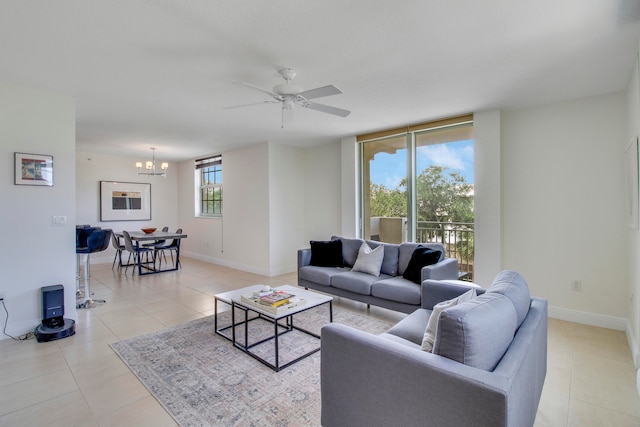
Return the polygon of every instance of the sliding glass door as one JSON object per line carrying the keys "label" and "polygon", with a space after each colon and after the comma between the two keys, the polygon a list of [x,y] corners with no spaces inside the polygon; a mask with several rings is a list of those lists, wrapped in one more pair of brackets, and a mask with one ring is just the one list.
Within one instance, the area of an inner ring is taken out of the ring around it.
{"label": "sliding glass door", "polygon": [[426,242],[440,242],[445,245],[448,257],[457,257],[461,273],[471,277],[473,269],[473,231],[474,227],[473,208],[473,126],[470,119],[452,122],[420,125],[396,134],[392,131],[367,139],[359,137],[361,144],[361,154],[362,236],[367,239],[396,243],[407,241]]}

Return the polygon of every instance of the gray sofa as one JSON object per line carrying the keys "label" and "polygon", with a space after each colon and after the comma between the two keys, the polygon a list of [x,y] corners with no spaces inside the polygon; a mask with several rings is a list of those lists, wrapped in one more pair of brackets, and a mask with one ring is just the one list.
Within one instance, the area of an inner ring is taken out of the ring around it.
{"label": "gray sofa", "polygon": [[327,427],[338,426],[491,426],[531,426],[534,422],[546,374],[547,350],[547,300],[529,296],[527,284],[519,274],[512,271],[504,271],[498,275],[490,288],[468,301],[446,309],[440,315],[432,354],[421,349],[422,338],[434,305],[462,294],[471,287],[429,280],[422,283],[423,306],[381,335],[374,335],[337,323],[326,325],[321,332],[321,371],[322,425]]}
{"label": "gray sofa", "polygon": [[366,240],[367,244],[373,248],[384,245],[384,256],[379,276],[352,270],[358,256],[363,240],[332,235],[331,240],[340,240],[342,244],[342,257],[345,267],[328,267],[311,265],[312,255],[311,247],[298,250],[298,285],[303,287],[402,312],[410,313],[421,307],[422,294],[420,285],[404,278],[403,276],[414,251],[418,245],[435,250],[440,251],[441,255],[437,263],[423,267],[420,273],[422,281],[429,279],[458,279],[458,263],[456,258],[445,258],[445,247],[439,243],[411,243],[393,244]]}

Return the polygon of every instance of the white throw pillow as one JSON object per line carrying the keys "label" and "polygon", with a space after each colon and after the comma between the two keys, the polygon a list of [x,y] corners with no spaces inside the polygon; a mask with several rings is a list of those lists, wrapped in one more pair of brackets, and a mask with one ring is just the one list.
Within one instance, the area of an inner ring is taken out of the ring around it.
{"label": "white throw pillow", "polygon": [[453,299],[441,302],[434,306],[425,331],[422,342],[422,350],[429,352],[432,352],[436,332],[438,325],[440,314],[446,309],[457,305],[463,302],[468,301],[476,296],[476,289],[472,289]]}
{"label": "white throw pillow", "polygon": [[384,257],[384,249],[383,245],[380,245],[374,249],[370,249],[372,248],[364,241],[360,247],[355,263],[352,268],[352,271],[358,271],[376,276],[379,276]]}

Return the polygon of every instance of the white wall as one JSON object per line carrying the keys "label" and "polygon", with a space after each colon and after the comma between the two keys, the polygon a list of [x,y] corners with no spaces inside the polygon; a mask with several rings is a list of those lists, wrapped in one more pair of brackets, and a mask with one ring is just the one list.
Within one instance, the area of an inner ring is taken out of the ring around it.
{"label": "white wall", "polygon": [[501,146],[502,142],[501,133],[501,112],[496,110],[474,113],[474,222],[475,226],[474,237],[475,248],[474,253],[474,281],[487,287],[502,269],[502,201]]}
{"label": "white wall", "polygon": [[[628,264],[628,291],[632,298],[629,298],[628,304],[629,318],[629,329],[627,334],[638,373],[637,384],[640,393],[640,270],[638,266],[640,257],[640,230],[628,228],[626,231],[629,235],[627,260]],[[626,144],[637,139],[640,134],[640,66],[636,60],[628,86],[626,95],[627,107],[627,133]]]}
{"label": "white wall", "polygon": [[304,149],[277,144],[269,143],[269,212],[270,224],[269,228],[270,264],[269,275],[272,276],[297,271],[297,249],[305,247],[304,234],[304,207],[306,198],[304,180],[304,153]]}
{"label": "white wall", "polygon": [[[176,201],[178,194],[178,169],[176,163],[169,163],[169,168],[166,177],[154,176],[139,176],[135,165],[136,161],[148,161],[152,156],[136,158],[121,157],[89,152],[76,152],[76,220],[78,224],[89,224],[118,231],[126,230],[131,231],[150,226],[160,229],[166,225],[172,231],[181,226],[178,220],[178,209]],[[100,221],[100,181],[119,181],[124,182],[151,183],[151,221]],[[91,254],[91,263],[101,263],[112,262],[116,251],[110,246],[106,251]],[[161,160],[161,153],[155,153]],[[187,235],[189,230],[184,230]]]}
{"label": "white wall", "polygon": [[305,186],[304,225],[305,235],[303,247],[309,247],[309,240],[327,240],[332,235],[339,235],[342,231],[342,212],[350,207],[342,205],[342,191],[353,192],[355,189],[341,187],[341,166],[352,167],[353,163],[341,159],[341,147],[339,142],[334,143],[308,148],[305,152]]}
{"label": "white wall", "polygon": [[[3,275],[0,291],[4,294],[5,303],[10,315],[6,329],[9,334],[16,336],[32,331],[42,320],[40,287],[61,284],[65,287],[65,318],[77,320],[75,304],[75,128],[75,102],[68,97],[11,84],[0,82],[0,168],[3,172],[0,187],[4,202],[0,214],[3,244],[1,256]],[[14,185],[14,152],[21,152],[54,156],[54,187]],[[52,215],[66,216],[68,222],[63,226],[52,226]],[[0,316],[0,328],[4,328],[5,316]],[[0,333],[0,339],[7,339],[4,335]]]}
{"label": "white wall", "polygon": [[223,218],[195,218],[194,167],[193,160],[180,163],[179,221],[194,232],[184,241],[181,249],[185,255],[254,273],[266,275],[270,275],[270,253],[269,236],[270,232],[269,205],[269,143],[262,143],[221,153],[223,157],[223,183],[224,189]]}
{"label": "white wall", "polygon": [[[627,235],[623,207],[622,147],[626,139],[626,111],[624,94],[620,92],[539,107],[502,113],[502,268],[520,271],[530,284],[531,294],[549,299],[551,316],[624,329],[628,314]],[[571,291],[571,280],[582,280],[583,292]]]}
{"label": "white wall", "polygon": [[360,170],[359,151],[355,137],[343,138],[340,144],[342,163],[340,171],[342,193],[341,202],[341,211],[342,219],[340,235],[351,237],[362,236],[364,231],[361,225],[361,204],[358,199],[360,192]]}

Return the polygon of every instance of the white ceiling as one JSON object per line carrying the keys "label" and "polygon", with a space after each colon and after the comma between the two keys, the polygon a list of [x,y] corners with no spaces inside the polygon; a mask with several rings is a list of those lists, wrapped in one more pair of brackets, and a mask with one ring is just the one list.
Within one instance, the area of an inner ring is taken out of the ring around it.
{"label": "white ceiling", "polygon": [[[148,155],[153,145],[162,160],[180,160],[216,153],[229,148],[266,141],[305,146],[335,141],[341,137],[492,108],[519,108],[625,89],[636,57],[640,38],[640,0],[417,0],[413,1],[329,0],[273,0],[269,1],[175,0],[36,0],[22,1],[0,0],[0,80],[62,92],[77,100],[77,149],[131,156]],[[279,106],[268,104],[228,110],[222,107],[268,100],[268,96],[232,82],[241,80],[269,90],[281,81],[277,69],[290,66],[299,73],[294,82],[306,89],[333,84],[345,93],[314,101],[353,111],[349,117],[342,118],[306,109],[296,109],[294,122],[281,129]]]}

